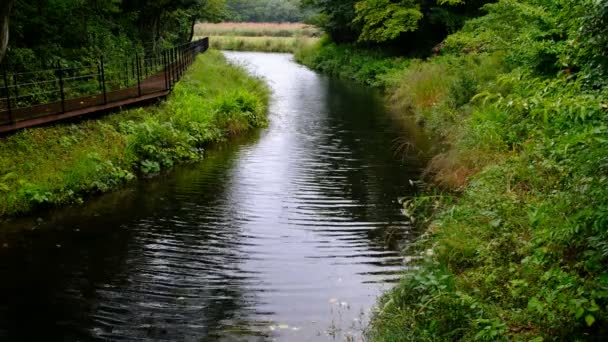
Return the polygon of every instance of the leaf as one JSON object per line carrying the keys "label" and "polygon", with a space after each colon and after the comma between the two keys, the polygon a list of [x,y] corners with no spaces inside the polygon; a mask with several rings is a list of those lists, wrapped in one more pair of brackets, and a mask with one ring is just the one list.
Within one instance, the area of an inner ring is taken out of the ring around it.
{"label": "leaf", "polygon": [[585,311],[584,308],[580,307],[576,310],[575,317],[577,319],[581,318]]}
{"label": "leaf", "polygon": [[529,301],[527,306],[528,308],[528,310],[534,311],[541,312],[543,307],[538,298],[534,297],[532,297]]}
{"label": "leaf", "polygon": [[585,316],[585,321],[589,327],[595,322],[595,317],[592,315],[589,314]]}

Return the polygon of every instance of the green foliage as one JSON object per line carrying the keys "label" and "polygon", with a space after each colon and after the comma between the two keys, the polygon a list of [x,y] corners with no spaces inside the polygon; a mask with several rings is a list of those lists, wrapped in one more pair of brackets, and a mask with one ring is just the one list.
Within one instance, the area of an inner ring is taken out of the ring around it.
{"label": "green foliage", "polygon": [[223,15],[225,5],[223,0],[182,0],[174,1],[152,0],[50,0],[48,1],[17,1],[13,7],[10,24],[10,35],[8,61],[15,70],[26,71],[52,68],[58,60],[72,64],[89,65],[97,61],[101,55],[105,55],[106,61],[121,60],[132,56],[134,52],[150,52],[167,46],[184,43],[192,39],[193,26],[197,20],[216,20]]}
{"label": "green foliage", "polygon": [[490,0],[471,0],[467,1],[455,0],[438,1],[433,0],[308,0],[303,3],[317,10],[320,14],[311,22],[323,28],[332,41],[339,43],[352,43],[357,42],[387,46],[403,51],[419,53],[425,55],[450,32],[457,30],[461,27],[465,19],[480,15],[479,8]]}
{"label": "green foliage", "polygon": [[392,40],[396,38],[402,33],[416,31],[419,23],[423,16],[420,10],[420,5],[411,0],[402,1],[398,3],[394,3],[389,0],[365,0],[357,3],[355,6],[357,16],[354,20],[363,24],[362,30],[358,41],[384,42]]}
{"label": "green foliage", "polygon": [[363,84],[381,87],[385,87],[390,81],[390,77],[392,73],[403,68],[407,65],[408,61],[402,58],[391,58],[380,50],[359,49],[348,45],[338,45],[328,42],[326,37],[316,44],[301,46],[296,52],[295,57],[297,61],[321,72],[338,77],[347,79],[351,79]]}
{"label": "green foliage", "polygon": [[167,101],[156,107],[131,110],[76,124],[58,125],[21,131],[0,141],[0,216],[21,214],[41,207],[82,202],[85,195],[112,190],[138,175],[153,174],[170,168],[179,162],[200,160],[205,146],[212,142],[225,139],[231,135],[266,124],[266,108],[268,101],[268,90],[262,81],[251,77],[242,69],[228,64],[219,52],[211,50],[198,58],[175,88]]}
{"label": "green foliage", "polygon": [[311,23],[320,27],[328,34],[332,41],[339,43],[353,42],[356,41],[360,33],[360,27],[355,21],[356,14],[355,11],[355,4],[359,1],[355,0],[303,0],[304,5],[314,9],[319,13],[316,18],[311,19]]}
{"label": "green foliage", "polygon": [[574,49],[569,50],[575,52],[574,56],[571,56],[572,62],[578,65],[583,69],[582,76],[585,80],[586,85],[593,87],[601,87],[606,86],[607,82],[608,68],[608,53],[605,48],[608,44],[608,3],[601,1],[586,1],[580,5],[581,11],[586,14],[583,18],[582,25],[573,29],[578,29],[574,45]]}

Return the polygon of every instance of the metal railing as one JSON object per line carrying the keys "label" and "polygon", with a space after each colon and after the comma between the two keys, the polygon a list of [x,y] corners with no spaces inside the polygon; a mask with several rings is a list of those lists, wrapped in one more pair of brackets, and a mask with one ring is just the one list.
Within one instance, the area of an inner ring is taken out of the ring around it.
{"label": "metal railing", "polygon": [[180,80],[189,65],[193,63],[197,54],[204,52],[209,48],[208,37],[200,40],[167,49],[157,53],[145,56],[136,55],[125,60],[106,61],[101,56],[98,62],[88,66],[64,67],[59,63],[52,69],[21,72],[10,72],[5,64],[1,66],[0,77],[0,126],[14,124],[19,122],[46,116],[78,111],[97,106],[103,106],[131,99],[152,98],[156,95],[163,96],[171,90],[176,82]]}

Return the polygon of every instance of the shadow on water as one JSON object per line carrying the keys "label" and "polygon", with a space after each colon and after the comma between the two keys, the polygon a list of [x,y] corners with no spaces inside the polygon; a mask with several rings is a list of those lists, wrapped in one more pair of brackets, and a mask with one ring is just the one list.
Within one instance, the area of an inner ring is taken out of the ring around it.
{"label": "shadow on water", "polygon": [[265,78],[273,89],[269,127],[255,134],[211,148],[203,162],[179,167],[157,178],[134,183],[126,189],[88,201],[85,205],[55,211],[42,217],[10,221],[0,229],[0,340],[103,340],[264,341],[269,340],[302,341],[337,340],[359,336],[378,294],[398,278],[403,263],[396,244],[386,242],[396,234],[401,242],[412,238],[411,226],[400,213],[397,198],[411,191],[408,180],[417,177],[422,163],[414,156],[398,156],[390,146],[403,134],[384,108],[379,96],[366,88],[320,76],[292,62],[289,54],[227,53],[229,60],[246,63],[247,68]]}

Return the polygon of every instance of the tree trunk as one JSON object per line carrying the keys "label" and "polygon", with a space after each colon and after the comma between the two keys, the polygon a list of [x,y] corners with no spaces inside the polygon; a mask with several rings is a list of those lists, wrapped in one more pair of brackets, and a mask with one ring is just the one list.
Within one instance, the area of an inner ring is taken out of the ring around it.
{"label": "tree trunk", "polygon": [[195,30],[196,21],[196,17],[194,15],[192,18],[192,21],[190,33],[188,42],[191,42],[194,36]]}
{"label": "tree trunk", "polygon": [[15,0],[1,0],[0,7],[0,63],[4,58],[8,44],[9,36],[9,17],[12,5]]}

